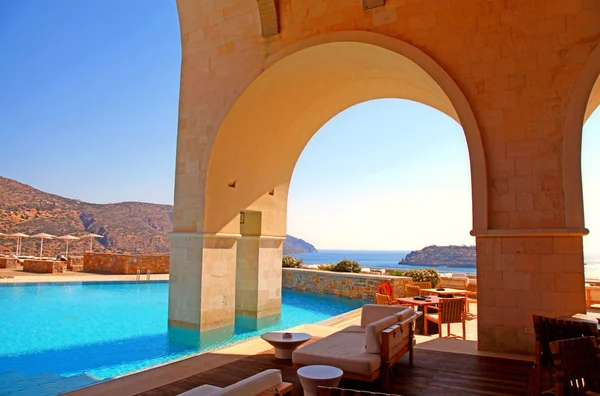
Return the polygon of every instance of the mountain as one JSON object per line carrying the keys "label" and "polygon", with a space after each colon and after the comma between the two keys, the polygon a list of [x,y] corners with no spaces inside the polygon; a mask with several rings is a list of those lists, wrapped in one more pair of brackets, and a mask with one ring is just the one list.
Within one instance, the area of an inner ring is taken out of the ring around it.
{"label": "mountain", "polygon": [[283,255],[291,254],[314,253],[318,252],[316,248],[311,244],[301,239],[294,237],[290,235],[286,235],[286,239],[283,246]]}
{"label": "mountain", "polygon": [[[55,235],[69,234],[78,235],[89,232],[104,236],[94,240],[94,250],[118,253],[165,253],[169,251],[169,242],[166,234],[172,230],[173,206],[138,202],[127,202],[108,204],[92,204],[47,193],[13,180],[0,176],[0,233],[9,233],[21,232],[31,235],[43,232]],[[302,240],[289,236],[284,243],[284,251],[291,249],[295,252],[303,252],[316,251],[313,246]],[[64,250],[64,242],[59,240],[44,240],[44,255],[49,256],[57,254]],[[22,253],[28,255],[38,255],[39,239],[24,239]],[[0,252],[14,252],[15,238],[2,238],[0,246]],[[89,240],[72,242],[69,246],[70,251],[81,252],[89,247]]]}
{"label": "mountain", "polygon": [[475,267],[476,261],[476,246],[440,246],[432,245],[417,251],[413,251],[406,255],[398,264],[417,266],[436,266],[459,267]]}

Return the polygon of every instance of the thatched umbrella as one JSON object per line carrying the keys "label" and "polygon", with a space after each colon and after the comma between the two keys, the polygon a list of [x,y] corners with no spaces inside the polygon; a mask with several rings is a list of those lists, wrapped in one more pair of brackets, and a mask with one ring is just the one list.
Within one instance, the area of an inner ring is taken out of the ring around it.
{"label": "thatched umbrella", "polygon": [[93,239],[96,238],[101,238],[104,236],[100,235],[91,233],[88,233],[83,235],[79,238],[84,239],[89,238],[89,250],[90,252],[93,251]]}
{"label": "thatched umbrella", "polygon": [[19,256],[21,252],[21,239],[23,238],[27,238],[30,236],[29,235],[22,233],[15,233],[7,235],[8,237],[17,238],[16,255],[17,256]]}
{"label": "thatched umbrella", "polygon": [[66,244],[66,250],[65,257],[68,258],[68,253],[69,241],[75,240],[79,240],[80,238],[70,235],[65,235],[63,236],[58,237],[55,239],[60,239],[65,240]]}
{"label": "thatched umbrella", "polygon": [[39,257],[42,258],[43,258],[43,245],[44,239],[51,239],[55,238],[55,236],[50,234],[44,233],[39,233],[30,237],[35,238],[40,238],[40,253]]}

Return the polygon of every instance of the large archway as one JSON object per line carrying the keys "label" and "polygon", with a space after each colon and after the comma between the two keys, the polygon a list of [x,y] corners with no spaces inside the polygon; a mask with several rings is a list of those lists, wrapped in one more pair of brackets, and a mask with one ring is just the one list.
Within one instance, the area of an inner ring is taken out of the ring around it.
{"label": "large archway", "polygon": [[487,230],[487,193],[486,168],[481,137],[472,112],[464,96],[446,72],[424,53],[405,43],[385,36],[364,32],[348,32],[332,34],[302,42],[273,57],[271,66],[239,97],[220,128],[211,153],[206,185],[204,232],[211,234],[239,234],[239,212],[246,209],[263,212],[261,236],[284,236],[287,191],[295,163],[306,144],[324,123],[340,112],[358,103],[377,98],[394,98],[407,99],[426,104],[443,112],[461,124],[465,132],[471,162],[473,206],[473,230]]}
{"label": "large archway", "polygon": [[[221,125],[211,149],[207,168],[202,215],[202,232],[198,234],[177,234],[189,241],[201,237],[201,250],[172,248],[172,254],[199,254],[201,266],[192,268],[193,276],[185,277],[180,269],[173,271],[171,284],[193,283],[198,271],[200,284],[183,287],[171,287],[170,323],[186,327],[193,321],[181,319],[187,311],[202,331],[231,327],[235,316],[248,317],[255,327],[279,313],[281,301],[281,263],[282,241],[285,237],[288,188],[296,161],[307,143],[324,123],[340,112],[356,104],[377,98],[400,98],[422,103],[441,111],[461,124],[465,133],[471,166],[474,230],[487,230],[488,224],[486,165],[482,141],[474,116],[463,94],[448,74],[427,55],[407,43],[382,35],[366,32],[343,32],[329,34],[299,42],[275,54],[266,61],[267,67],[236,100]],[[199,293],[199,310],[195,311],[194,293]]]}

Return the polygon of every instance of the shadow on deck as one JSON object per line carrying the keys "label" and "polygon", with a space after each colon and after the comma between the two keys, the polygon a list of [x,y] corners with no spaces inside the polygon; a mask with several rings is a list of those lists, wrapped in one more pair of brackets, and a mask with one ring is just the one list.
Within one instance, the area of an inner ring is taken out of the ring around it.
{"label": "shadow on deck", "polygon": [[[407,396],[420,395],[522,395],[527,394],[528,378],[531,362],[490,357],[469,355],[435,351],[415,349],[414,366],[409,366],[407,355],[397,363],[392,382],[391,393]],[[246,357],[217,368],[141,393],[145,396],[158,396],[175,395],[204,384],[209,384],[224,387],[267,369],[274,368],[282,370],[284,381],[294,383],[294,395],[302,395],[302,389],[291,361],[276,360],[271,349],[259,354]],[[346,388],[375,391],[381,390],[378,381],[370,384],[347,380],[343,380],[340,386]]]}

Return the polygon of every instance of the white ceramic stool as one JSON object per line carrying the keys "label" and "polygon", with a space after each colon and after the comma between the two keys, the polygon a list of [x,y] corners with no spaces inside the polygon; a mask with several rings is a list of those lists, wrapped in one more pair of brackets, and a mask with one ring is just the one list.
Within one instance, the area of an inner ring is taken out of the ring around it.
{"label": "white ceramic stool", "polygon": [[301,384],[304,391],[304,396],[316,396],[317,388],[318,386],[333,387],[337,387],[339,384],[343,375],[343,371],[340,369],[332,366],[322,365],[312,365],[310,366],[301,367],[297,372]]}

